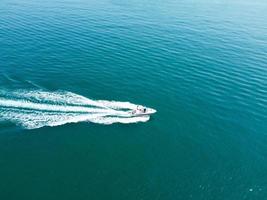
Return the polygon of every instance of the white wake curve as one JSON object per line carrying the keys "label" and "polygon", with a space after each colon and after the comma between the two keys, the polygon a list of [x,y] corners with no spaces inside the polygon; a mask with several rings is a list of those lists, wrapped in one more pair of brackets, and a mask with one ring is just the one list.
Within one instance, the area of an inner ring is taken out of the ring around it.
{"label": "white wake curve", "polygon": [[136,108],[137,105],[127,102],[108,101],[104,100],[95,101],[74,93],[68,92],[27,91],[17,91],[13,92],[0,90],[0,121],[12,121],[26,128],[30,129],[39,128],[45,126],[57,126],[69,123],[75,123],[84,121],[102,124],[125,123],[130,123],[145,122],[149,120],[149,116],[132,117],[129,111]]}
{"label": "white wake curve", "polygon": [[106,110],[99,108],[90,108],[79,106],[71,106],[57,105],[53,105],[37,103],[33,103],[28,101],[14,100],[4,99],[0,99],[0,106],[5,107],[11,107],[25,109],[41,110],[45,111],[49,111],[68,112],[106,112],[110,110]]}

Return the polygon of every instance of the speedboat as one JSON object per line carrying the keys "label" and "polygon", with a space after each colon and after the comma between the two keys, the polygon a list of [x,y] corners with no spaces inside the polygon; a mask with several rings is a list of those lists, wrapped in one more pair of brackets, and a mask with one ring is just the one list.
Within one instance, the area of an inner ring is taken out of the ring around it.
{"label": "speedboat", "polygon": [[141,106],[137,106],[137,108],[131,111],[130,112],[132,116],[143,116],[150,115],[156,113],[156,109],[155,111],[154,109]]}

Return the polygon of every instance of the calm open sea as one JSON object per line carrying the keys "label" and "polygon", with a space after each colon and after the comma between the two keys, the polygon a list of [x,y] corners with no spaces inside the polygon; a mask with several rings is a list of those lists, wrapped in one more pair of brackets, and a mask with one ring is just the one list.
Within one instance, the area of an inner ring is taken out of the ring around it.
{"label": "calm open sea", "polygon": [[[175,200],[179,199],[210,200],[260,200],[267,199],[267,0],[218,0],[214,1],[202,0],[155,0],[78,0],[1,0],[0,5],[0,200],[112,199],[117,200]],[[123,117],[117,113],[111,115],[112,110],[132,109],[137,105],[145,105],[158,111],[151,117]]]}

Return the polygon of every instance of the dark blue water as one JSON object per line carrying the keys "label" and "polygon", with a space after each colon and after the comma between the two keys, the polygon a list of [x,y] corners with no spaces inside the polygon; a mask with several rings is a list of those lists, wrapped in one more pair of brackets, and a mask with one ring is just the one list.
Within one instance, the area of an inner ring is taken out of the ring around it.
{"label": "dark blue water", "polygon": [[[211,2],[206,0],[159,1],[137,0],[123,1],[119,0],[89,1],[60,0],[52,1],[1,0],[0,6],[0,199],[172,199],[225,199],[229,200],[244,199],[267,199],[267,27],[267,2],[263,0],[249,1],[234,1],[220,0]],[[158,112],[149,119],[137,118],[120,121],[117,116],[102,118],[84,112],[92,101],[105,100],[108,105],[113,101],[122,108],[125,102],[149,106]],[[68,110],[77,105],[81,106],[75,112]]]}

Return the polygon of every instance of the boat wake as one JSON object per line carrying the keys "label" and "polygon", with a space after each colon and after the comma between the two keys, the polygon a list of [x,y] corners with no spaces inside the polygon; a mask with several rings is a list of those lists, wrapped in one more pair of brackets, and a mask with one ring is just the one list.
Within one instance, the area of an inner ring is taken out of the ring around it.
{"label": "boat wake", "polygon": [[58,92],[36,91],[29,91],[21,90],[19,91],[14,91],[10,92],[4,91],[0,91],[0,121],[10,121],[23,127],[29,129],[34,129],[46,126],[59,126],[67,123],[90,122],[101,124],[126,123],[130,123],[145,122],[149,120],[149,116],[137,116],[133,117],[129,112],[137,107],[137,105],[127,102],[96,100],[89,99],[83,96],[70,92],[66,92],[62,91]]}

